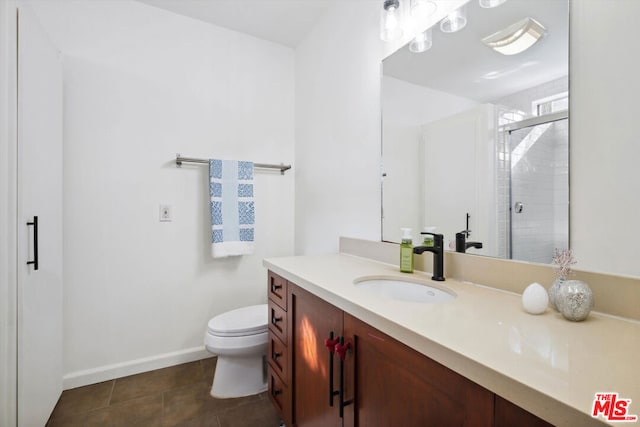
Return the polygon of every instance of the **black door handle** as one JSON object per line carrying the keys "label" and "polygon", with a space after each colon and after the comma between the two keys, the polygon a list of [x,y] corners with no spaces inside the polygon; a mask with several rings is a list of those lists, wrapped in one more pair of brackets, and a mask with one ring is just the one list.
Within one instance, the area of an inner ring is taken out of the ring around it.
{"label": "black door handle", "polygon": [[33,221],[31,222],[27,222],[27,226],[34,226],[33,233],[33,237],[34,259],[31,261],[27,261],[26,264],[34,266],[34,270],[39,270],[38,243],[38,216],[34,216]]}

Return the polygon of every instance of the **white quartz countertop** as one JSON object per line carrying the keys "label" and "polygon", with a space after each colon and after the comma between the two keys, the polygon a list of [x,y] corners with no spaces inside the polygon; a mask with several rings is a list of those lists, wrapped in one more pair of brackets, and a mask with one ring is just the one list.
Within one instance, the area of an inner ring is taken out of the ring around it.
{"label": "white quartz countertop", "polygon": [[[521,295],[448,278],[445,282],[431,282],[431,275],[420,272],[411,274],[399,273],[399,267],[345,254],[272,258],[264,259],[264,266],[270,270],[384,332],[416,350],[557,426],[617,425],[601,417],[592,418],[591,413],[596,392],[616,392],[620,398],[632,399],[627,415],[640,415],[640,322],[592,312],[584,322],[569,322],[550,308],[542,315],[530,315],[521,308]],[[387,299],[354,285],[354,280],[365,276],[378,276],[420,279],[433,286],[448,288],[458,296],[454,300],[441,303],[419,303]],[[638,421],[622,425],[640,425]]]}

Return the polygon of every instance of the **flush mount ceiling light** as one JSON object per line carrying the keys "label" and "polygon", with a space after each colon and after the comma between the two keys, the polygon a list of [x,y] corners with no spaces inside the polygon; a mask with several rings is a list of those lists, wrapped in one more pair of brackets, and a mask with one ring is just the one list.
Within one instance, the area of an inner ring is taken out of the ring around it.
{"label": "flush mount ceiling light", "polygon": [[484,8],[493,8],[499,6],[507,1],[508,0],[479,0],[479,5]]}
{"label": "flush mount ceiling light", "polygon": [[399,0],[385,0],[383,3],[383,8],[381,12],[380,31],[380,36],[382,40],[387,42],[399,39],[403,34],[401,26],[401,18],[400,14],[401,12]]}
{"label": "flush mount ceiling light", "polygon": [[488,36],[482,39],[483,43],[500,53],[506,55],[514,55],[524,51],[536,43],[545,33],[545,27],[533,18],[527,17],[511,25],[506,28]]}
{"label": "flush mount ceiling light", "polygon": [[449,33],[457,32],[466,26],[467,21],[466,14],[466,5],[464,5],[452,12],[444,18],[442,20],[440,23],[440,28],[442,32]]}

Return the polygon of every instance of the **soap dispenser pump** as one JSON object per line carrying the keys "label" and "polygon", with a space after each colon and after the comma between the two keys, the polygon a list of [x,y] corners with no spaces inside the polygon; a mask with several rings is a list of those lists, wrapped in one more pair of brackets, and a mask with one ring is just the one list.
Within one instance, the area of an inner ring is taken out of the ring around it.
{"label": "soap dispenser pump", "polygon": [[400,271],[407,273],[413,273],[413,243],[411,233],[411,228],[402,228],[402,240],[400,246]]}
{"label": "soap dispenser pump", "polygon": [[433,247],[434,245],[434,239],[433,235],[436,231],[436,227],[432,226],[428,226],[430,227],[424,227],[423,229],[424,233],[420,233],[424,235],[423,246]]}

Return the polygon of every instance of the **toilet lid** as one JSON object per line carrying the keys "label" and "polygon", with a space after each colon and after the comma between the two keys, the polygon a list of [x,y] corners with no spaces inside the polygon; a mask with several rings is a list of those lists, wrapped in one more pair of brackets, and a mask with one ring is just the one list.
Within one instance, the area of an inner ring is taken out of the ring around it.
{"label": "toilet lid", "polygon": [[217,336],[242,336],[259,334],[267,331],[268,317],[268,305],[265,304],[244,307],[226,312],[211,319],[208,323],[208,332]]}

